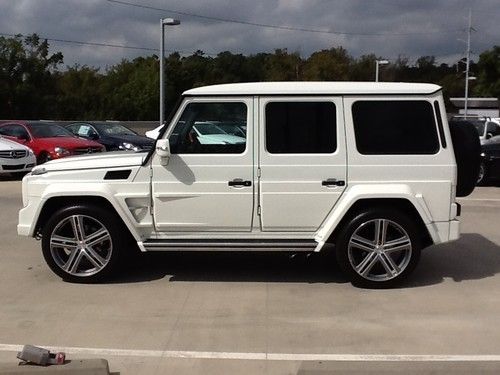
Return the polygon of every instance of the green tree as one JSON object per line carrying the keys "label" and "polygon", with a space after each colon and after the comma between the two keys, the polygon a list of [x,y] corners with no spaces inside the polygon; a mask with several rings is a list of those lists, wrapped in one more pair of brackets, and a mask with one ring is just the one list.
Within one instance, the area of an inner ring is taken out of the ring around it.
{"label": "green tree", "polygon": [[265,81],[296,81],[300,79],[300,71],[302,63],[302,60],[297,52],[291,54],[285,49],[276,49],[274,54],[268,54],[265,59],[264,68],[265,73],[264,78]]}
{"label": "green tree", "polygon": [[0,37],[0,116],[5,118],[22,116],[28,118],[33,118],[45,116],[51,112],[53,102],[56,95],[56,88],[54,76],[57,66],[63,62],[63,57],[61,53],[49,54],[49,46],[47,40],[42,40],[34,33],[24,38],[20,35],[10,38]]}
{"label": "green tree", "polygon": [[303,78],[306,80],[323,81],[344,81],[350,79],[350,70],[352,59],[344,48],[339,47],[313,53],[307,60],[304,65],[303,74]]}
{"label": "green tree", "polygon": [[500,98],[500,46],[495,46],[490,50],[486,51],[481,54],[477,65],[478,77],[477,84],[475,87],[474,92],[478,95],[488,97],[490,96]]}
{"label": "green tree", "polygon": [[99,72],[99,68],[75,65],[73,67],[69,67],[66,71],[57,75],[57,82],[58,96],[56,104],[57,108],[51,116],[60,119],[98,119],[102,114],[102,100],[100,88],[104,78]]}

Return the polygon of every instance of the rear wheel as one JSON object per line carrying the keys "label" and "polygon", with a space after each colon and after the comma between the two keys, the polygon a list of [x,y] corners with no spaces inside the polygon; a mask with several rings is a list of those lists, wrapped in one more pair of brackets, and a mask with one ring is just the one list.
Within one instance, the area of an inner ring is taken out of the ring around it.
{"label": "rear wheel", "polygon": [[63,208],[53,215],[42,230],[42,249],[45,260],[51,269],[58,275],[66,280],[76,282],[94,282],[104,280],[117,270],[121,259],[129,244],[128,237],[123,235],[124,229],[122,224],[114,214],[100,207],[87,205],[77,205]]}
{"label": "rear wheel", "polygon": [[472,193],[477,183],[478,175],[479,175],[481,147],[477,131],[472,123],[465,121],[451,121],[449,122],[455,157],[457,165],[457,175],[456,196],[461,197],[465,197]]}
{"label": "rear wheel", "polygon": [[360,213],[351,220],[338,236],[336,254],[339,265],[355,285],[372,288],[385,288],[395,286],[408,276],[414,269],[420,257],[421,245],[416,226],[408,216],[398,211],[383,209],[373,209]]}

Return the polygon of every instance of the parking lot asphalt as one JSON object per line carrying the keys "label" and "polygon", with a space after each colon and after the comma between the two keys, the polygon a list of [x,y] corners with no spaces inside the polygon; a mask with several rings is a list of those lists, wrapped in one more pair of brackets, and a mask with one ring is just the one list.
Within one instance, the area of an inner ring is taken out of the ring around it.
{"label": "parking lot asphalt", "polygon": [[206,374],[233,373],[249,374],[278,373],[323,374],[345,363],[387,359],[404,365],[413,360],[444,360],[447,364],[481,359],[498,370],[494,361],[500,357],[500,187],[480,187],[470,196],[462,200],[462,238],[456,242],[431,247],[424,251],[420,264],[408,282],[400,288],[389,290],[366,290],[356,288],[346,281],[328,257],[320,256],[290,258],[283,254],[147,254],[120,276],[106,284],[84,285],[63,282],[48,269],[42,257],[38,241],[16,235],[17,212],[21,206],[21,181],[0,181],[0,362],[15,362],[16,346],[28,343],[63,348],[74,358],[107,358],[112,370],[125,374],[202,373]]}

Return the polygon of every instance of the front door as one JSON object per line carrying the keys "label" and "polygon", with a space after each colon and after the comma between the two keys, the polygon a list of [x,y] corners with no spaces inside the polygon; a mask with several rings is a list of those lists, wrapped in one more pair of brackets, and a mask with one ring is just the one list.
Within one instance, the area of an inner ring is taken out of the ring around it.
{"label": "front door", "polygon": [[253,135],[253,98],[204,98],[185,99],[171,127],[164,136],[169,138],[172,155],[167,166],[162,165],[159,157],[155,154],[152,161],[152,193],[155,229],[161,232],[249,232],[252,226],[254,200]]}
{"label": "front door", "polygon": [[345,189],[347,182],[347,164],[342,97],[331,97],[306,96],[302,97],[261,97],[259,103],[259,162],[260,174],[259,198],[261,227],[262,231],[277,232],[289,231],[312,233],[316,231],[332,209]]}

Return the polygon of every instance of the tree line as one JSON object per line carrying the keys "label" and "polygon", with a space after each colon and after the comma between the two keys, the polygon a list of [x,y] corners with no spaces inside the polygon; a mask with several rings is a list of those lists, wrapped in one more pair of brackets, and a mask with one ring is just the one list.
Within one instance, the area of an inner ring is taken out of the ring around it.
{"label": "tree line", "polygon": [[[35,34],[28,36],[0,37],[0,119],[49,119],[64,120],[85,119],[154,120],[158,118],[159,104],[159,60],[157,54],[122,61],[103,70],[85,65],[63,66],[63,53],[49,53],[49,43]],[[259,53],[246,56],[225,51],[213,57],[198,51],[188,56],[172,53],[166,59],[167,82],[166,93],[166,109],[171,109],[182,92],[190,88],[219,83],[262,81],[374,81],[376,55],[370,54],[354,58],[342,46],[319,51],[305,58],[296,52],[278,49],[271,53]],[[380,81],[427,82],[443,86],[446,100],[451,97],[464,95],[464,60],[453,64],[437,64],[434,56],[422,56],[412,64],[403,56],[380,69]],[[471,96],[500,97],[500,45],[481,53],[477,63],[472,63],[471,68],[477,79],[471,83]]]}

